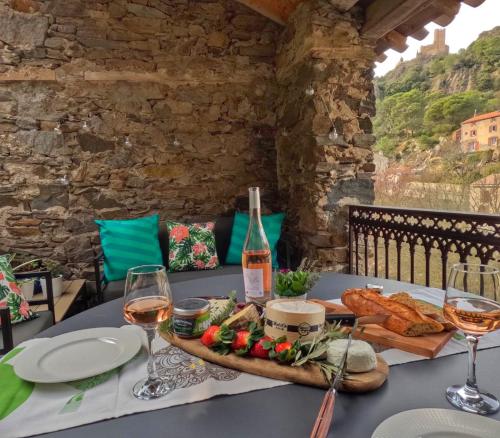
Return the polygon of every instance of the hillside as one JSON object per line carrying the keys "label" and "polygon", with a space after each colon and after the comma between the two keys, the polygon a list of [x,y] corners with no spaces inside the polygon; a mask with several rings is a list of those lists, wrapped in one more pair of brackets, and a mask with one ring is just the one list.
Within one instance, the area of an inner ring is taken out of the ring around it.
{"label": "hillside", "polygon": [[374,121],[374,129],[378,139],[375,148],[381,151],[390,158],[400,158],[431,149],[460,126],[460,122],[472,116],[475,112],[479,113],[500,109],[500,25],[489,31],[483,33],[470,46],[456,54],[424,58],[420,57],[413,60],[400,63],[395,69],[375,81],[377,100],[377,115]]}

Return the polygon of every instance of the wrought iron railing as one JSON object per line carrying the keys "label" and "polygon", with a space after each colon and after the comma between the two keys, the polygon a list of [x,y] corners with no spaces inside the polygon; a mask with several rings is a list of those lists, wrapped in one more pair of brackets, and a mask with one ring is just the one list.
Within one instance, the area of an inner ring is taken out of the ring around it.
{"label": "wrought iron railing", "polygon": [[[498,266],[500,262],[500,215],[416,209],[410,209],[361,205],[350,205],[349,210],[349,271],[358,275],[372,275],[379,278],[379,272],[383,272],[386,278],[395,278],[413,283],[421,282],[428,286],[432,283],[445,289],[449,265],[453,262],[465,262],[474,260],[481,263]],[[425,282],[421,272],[425,271]],[[440,270],[435,266],[440,264]]]}

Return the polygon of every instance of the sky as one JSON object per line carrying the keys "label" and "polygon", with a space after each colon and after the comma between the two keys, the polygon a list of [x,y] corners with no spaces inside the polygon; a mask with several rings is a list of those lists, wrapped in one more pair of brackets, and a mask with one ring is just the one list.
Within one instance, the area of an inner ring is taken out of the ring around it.
{"label": "sky", "polygon": [[[459,12],[454,19],[446,28],[446,42],[450,48],[450,53],[456,53],[462,48],[466,47],[477,38],[480,33],[496,26],[500,25],[500,0],[487,0],[481,5],[476,8],[474,8],[462,3]],[[402,54],[391,49],[386,51],[387,59],[382,63],[376,63],[375,72],[376,76],[382,76],[397,65],[401,57],[405,60],[414,59],[421,45],[432,44],[434,29],[442,28],[434,23],[429,23],[426,27],[430,34],[423,40],[419,41],[410,37],[407,38],[408,49]]]}

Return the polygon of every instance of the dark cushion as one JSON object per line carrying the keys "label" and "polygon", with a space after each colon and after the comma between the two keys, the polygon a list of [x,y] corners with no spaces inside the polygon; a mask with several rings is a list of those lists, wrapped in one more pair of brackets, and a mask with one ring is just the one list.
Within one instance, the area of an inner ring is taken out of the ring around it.
{"label": "dark cushion", "polygon": [[[15,346],[27,340],[33,338],[37,334],[53,325],[52,312],[48,311],[42,311],[40,312],[35,312],[39,315],[37,318],[12,325],[13,342]],[[4,348],[3,347],[3,339],[0,335],[0,349]]]}
{"label": "dark cushion", "polygon": [[[212,270],[208,270],[190,271],[170,273],[167,274],[170,283],[174,284],[179,282],[210,277],[235,274],[242,274],[242,269],[240,265],[228,265]],[[105,302],[118,298],[123,298],[124,292],[125,280],[109,282],[106,286],[103,292]]]}
{"label": "dark cushion", "polygon": [[[223,263],[226,257],[230,242],[234,216],[228,217],[220,217],[215,220],[215,226],[214,231],[216,242],[216,247],[217,253],[220,263]],[[159,226],[159,231],[158,236],[163,259],[164,266],[168,268],[169,252],[169,241],[168,232],[166,224],[166,220],[161,220]]]}

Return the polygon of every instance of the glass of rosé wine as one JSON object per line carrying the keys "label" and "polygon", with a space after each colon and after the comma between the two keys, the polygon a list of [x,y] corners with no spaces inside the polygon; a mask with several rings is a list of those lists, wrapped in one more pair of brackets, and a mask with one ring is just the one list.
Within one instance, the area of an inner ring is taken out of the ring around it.
{"label": "glass of ros\u00e9 wine", "polygon": [[500,405],[498,399],[489,393],[480,391],[477,386],[475,369],[478,340],[481,336],[500,328],[500,278],[499,269],[491,266],[476,264],[460,263],[454,265],[451,270],[446,291],[443,310],[445,318],[466,335],[468,350],[468,373],[465,385],[455,385],[446,389],[446,397],[451,404],[465,411],[484,415],[496,412]]}
{"label": "glass of ros\u00e9 wine", "polygon": [[163,322],[171,318],[173,308],[171,291],[164,266],[158,265],[145,265],[129,269],[127,274],[124,297],[124,319],[131,324],[138,325],[146,330],[149,345],[148,376],[135,384],[133,388],[133,393],[136,398],[147,400],[155,399],[163,396],[170,392],[173,388],[169,382],[158,375],[152,350],[152,343],[156,335],[158,326]]}

